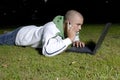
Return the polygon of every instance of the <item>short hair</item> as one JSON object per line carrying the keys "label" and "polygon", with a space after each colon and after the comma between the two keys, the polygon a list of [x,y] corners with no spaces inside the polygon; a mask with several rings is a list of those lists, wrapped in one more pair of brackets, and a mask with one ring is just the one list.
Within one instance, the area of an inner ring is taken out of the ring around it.
{"label": "short hair", "polygon": [[70,10],[66,12],[65,16],[65,20],[67,20],[76,15],[78,15],[82,17],[83,19],[83,15],[79,12],[75,10]]}

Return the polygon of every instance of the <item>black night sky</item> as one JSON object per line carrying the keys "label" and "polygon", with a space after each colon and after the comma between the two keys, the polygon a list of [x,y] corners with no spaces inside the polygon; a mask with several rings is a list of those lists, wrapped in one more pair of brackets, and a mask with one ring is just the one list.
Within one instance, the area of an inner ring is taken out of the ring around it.
{"label": "black night sky", "polygon": [[120,4],[119,6],[119,1],[111,0],[1,0],[0,3],[0,25],[14,25],[23,24],[21,25],[28,24],[43,24],[51,20],[57,15],[64,15],[66,11],[70,9],[74,9],[80,11],[83,15],[85,19],[84,23],[107,23],[105,22],[119,23],[120,21],[120,14],[119,10]]}

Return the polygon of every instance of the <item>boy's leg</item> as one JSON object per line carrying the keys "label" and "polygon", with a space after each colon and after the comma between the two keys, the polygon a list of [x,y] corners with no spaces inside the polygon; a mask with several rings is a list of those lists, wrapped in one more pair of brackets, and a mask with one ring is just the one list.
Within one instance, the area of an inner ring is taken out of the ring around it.
{"label": "boy's leg", "polygon": [[18,28],[13,31],[0,35],[0,45],[15,45],[15,41],[16,37],[17,34],[20,29],[21,28]]}

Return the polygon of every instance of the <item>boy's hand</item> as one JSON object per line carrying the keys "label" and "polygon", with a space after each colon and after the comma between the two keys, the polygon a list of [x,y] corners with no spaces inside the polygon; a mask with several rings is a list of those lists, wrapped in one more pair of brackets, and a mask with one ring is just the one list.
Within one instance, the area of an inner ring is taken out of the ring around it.
{"label": "boy's hand", "polygon": [[85,47],[85,43],[84,42],[76,41],[74,43],[73,41],[73,46],[77,47],[81,47],[81,48]]}
{"label": "boy's hand", "polygon": [[74,27],[68,23],[67,26],[67,33],[68,39],[69,37],[71,41],[73,41],[76,35],[76,31]]}

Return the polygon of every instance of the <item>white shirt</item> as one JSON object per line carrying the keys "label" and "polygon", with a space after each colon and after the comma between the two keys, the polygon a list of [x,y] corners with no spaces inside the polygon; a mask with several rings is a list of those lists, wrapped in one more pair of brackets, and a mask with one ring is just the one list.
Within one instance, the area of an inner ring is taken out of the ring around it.
{"label": "white shirt", "polygon": [[18,31],[15,42],[17,44],[15,45],[24,46],[30,46],[36,48],[42,47],[42,51],[43,55],[47,56],[51,57],[49,56],[54,56],[62,52],[72,43],[70,39],[68,38],[62,39],[60,36],[56,35],[59,31],[60,32],[59,30],[53,22],[48,22],[48,23],[44,25],[39,27],[34,25],[26,26],[25,26]]}

